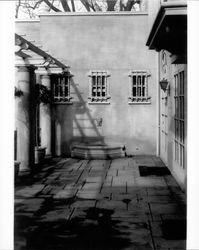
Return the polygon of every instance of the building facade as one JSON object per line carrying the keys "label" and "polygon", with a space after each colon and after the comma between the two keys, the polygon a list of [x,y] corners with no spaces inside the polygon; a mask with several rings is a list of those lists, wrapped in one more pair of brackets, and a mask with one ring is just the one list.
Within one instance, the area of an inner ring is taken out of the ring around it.
{"label": "building facade", "polygon": [[[26,82],[26,88],[30,88],[29,82],[33,81],[32,86],[39,83],[45,85],[52,93],[52,103],[47,105],[40,105],[39,117],[41,141],[39,146],[46,147],[47,155],[71,156],[71,145],[79,143],[101,145],[125,145],[126,155],[145,154],[159,154],[181,185],[185,188],[186,178],[186,66],[183,60],[185,53],[172,52],[166,47],[156,47],[162,35],[157,38],[157,43],[154,45],[155,28],[161,21],[160,14],[160,1],[149,1],[146,9],[135,12],[105,13],[77,13],[41,14],[39,20],[33,21],[16,21],[16,34],[33,44],[32,48],[35,54],[34,42],[42,44],[42,51],[36,50],[38,54],[33,56],[30,52],[28,56],[18,55],[17,60],[16,86],[22,88],[21,84]],[[34,164],[34,153],[36,127],[35,122],[27,121],[23,119],[35,119],[35,108],[32,114],[27,117],[23,110],[16,112],[16,120],[18,161],[22,162],[23,154],[24,136],[29,142],[28,151],[29,158],[21,165],[21,169],[28,166],[30,161]],[[26,102],[23,95],[23,105],[30,105],[26,110],[31,112],[31,98]],[[166,91],[160,88],[159,82],[167,82]],[[24,88],[24,92],[31,95],[32,91]],[[159,53],[150,49],[158,49]],[[26,74],[26,80],[21,80]],[[177,7],[172,2],[172,7]],[[27,48],[24,53],[31,48]],[[174,22],[169,21],[175,26]]]}
{"label": "building facade", "polygon": [[159,119],[160,157],[168,167],[182,188],[186,190],[187,166],[187,5],[186,1],[167,1],[161,5],[160,9],[154,22],[148,38],[147,43],[150,49],[155,49],[159,54],[159,82],[160,86],[159,97]]}

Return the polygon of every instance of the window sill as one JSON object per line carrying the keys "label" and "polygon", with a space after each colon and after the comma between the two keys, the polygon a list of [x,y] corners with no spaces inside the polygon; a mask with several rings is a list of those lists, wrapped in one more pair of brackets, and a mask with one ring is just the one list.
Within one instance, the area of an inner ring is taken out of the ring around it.
{"label": "window sill", "polygon": [[100,102],[92,101],[94,102],[89,101],[88,104],[92,105],[92,104],[96,105],[95,104],[99,105],[97,104],[102,105],[107,105],[111,103],[109,102],[104,102],[106,101]]}
{"label": "window sill", "polygon": [[72,105],[74,103],[72,102],[53,102],[53,105]]}
{"label": "window sill", "polygon": [[145,104],[143,105],[147,104],[151,104],[151,102],[149,101],[145,101],[141,102],[140,100],[140,102],[136,101],[129,101],[128,104],[131,105],[140,105]]}

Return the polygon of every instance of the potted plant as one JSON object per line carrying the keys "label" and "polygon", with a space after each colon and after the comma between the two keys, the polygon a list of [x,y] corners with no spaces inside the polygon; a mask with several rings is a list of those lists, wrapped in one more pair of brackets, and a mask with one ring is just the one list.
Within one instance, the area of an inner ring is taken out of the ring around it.
{"label": "potted plant", "polygon": [[19,97],[23,96],[23,91],[18,88],[15,86],[15,92],[14,93],[15,97]]}
{"label": "potted plant", "polygon": [[35,93],[36,111],[36,124],[35,143],[35,164],[41,163],[44,159],[45,158],[46,148],[41,146],[41,139],[40,132],[41,134],[40,121],[40,117],[39,119],[40,113],[40,106],[41,104],[46,105],[50,103],[51,101],[51,91],[45,86],[40,84],[36,84],[35,87]]}
{"label": "potted plant", "polygon": [[[14,133],[14,179],[16,180],[19,174],[20,163],[21,162],[17,161],[17,130],[15,130]],[[15,98],[19,98],[24,95],[23,91],[17,87],[15,85],[14,94]]]}

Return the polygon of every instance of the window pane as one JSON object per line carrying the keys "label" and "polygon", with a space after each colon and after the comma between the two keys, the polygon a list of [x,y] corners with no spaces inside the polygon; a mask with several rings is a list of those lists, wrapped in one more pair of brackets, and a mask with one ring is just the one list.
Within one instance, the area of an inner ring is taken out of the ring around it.
{"label": "window pane", "polygon": [[174,76],[175,78],[175,97],[174,95],[175,101],[175,116],[174,120],[175,124],[175,159],[178,163],[178,164],[184,168],[184,139],[185,135],[184,118],[184,71],[178,73]]}
{"label": "window pane", "polygon": [[136,97],[136,87],[133,87],[133,96]]}
{"label": "window pane", "polygon": [[91,83],[92,84],[91,89],[91,101],[100,101],[103,97],[103,101],[107,101],[105,99],[107,95],[107,73],[103,71],[93,71],[92,74],[94,74],[90,77],[92,78]]}
{"label": "window pane", "polygon": [[133,85],[136,85],[136,77],[137,76],[133,75]]}
{"label": "window pane", "polygon": [[131,75],[132,83],[131,89],[132,91],[130,99],[131,99],[131,102],[148,102],[147,89],[147,79],[148,75],[147,72],[143,71],[132,71]]}

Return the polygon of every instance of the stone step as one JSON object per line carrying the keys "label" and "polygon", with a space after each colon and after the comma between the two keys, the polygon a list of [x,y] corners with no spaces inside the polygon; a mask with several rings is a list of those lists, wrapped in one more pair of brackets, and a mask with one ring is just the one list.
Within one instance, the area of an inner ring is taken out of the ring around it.
{"label": "stone step", "polygon": [[125,157],[125,147],[122,145],[88,145],[76,144],[78,145],[73,145],[71,148],[71,157],[73,157],[83,159],[112,159],[116,158]]}

